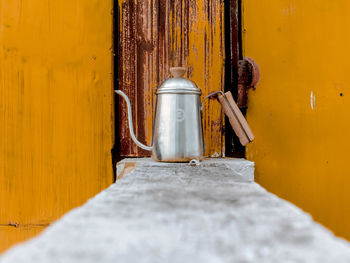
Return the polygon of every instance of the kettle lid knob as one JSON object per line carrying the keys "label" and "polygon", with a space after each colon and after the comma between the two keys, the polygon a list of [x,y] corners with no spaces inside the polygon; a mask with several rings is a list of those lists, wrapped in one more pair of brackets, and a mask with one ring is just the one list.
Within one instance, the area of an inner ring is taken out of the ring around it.
{"label": "kettle lid knob", "polygon": [[184,67],[171,67],[170,70],[171,73],[174,78],[179,78],[183,77],[186,71],[186,68]]}

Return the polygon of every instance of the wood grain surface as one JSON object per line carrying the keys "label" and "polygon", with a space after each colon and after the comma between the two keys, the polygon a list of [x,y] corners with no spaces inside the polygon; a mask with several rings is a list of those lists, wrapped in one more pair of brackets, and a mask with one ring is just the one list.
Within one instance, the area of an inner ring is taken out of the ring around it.
{"label": "wood grain surface", "polygon": [[71,208],[81,205],[88,199],[112,183],[113,175],[111,152],[114,142],[112,67],[112,1],[85,0],[79,1],[64,0],[60,1],[42,1],[0,0],[0,7],[0,238],[0,252],[14,243],[34,235]]}
{"label": "wood grain surface", "polygon": [[[119,57],[118,88],[124,91],[129,96],[133,109],[134,126],[136,127],[136,135],[140,141],[149,145],[151,144],[152,132],[153,112],[155,105],[155,97],[154,93],[157,87],[169,74],[169,67],[176,66],[182,66],[188,68],[186,76],[194,81],[203,92],[202,98],[213,91],[224,90],[224,61],[225,57],[224,36],[224,0],[204,1],[185,0],[177,1],[164,0],[150,1],[119,0],[119,11],[120,15],[119,24]],[[207,156],[221,156],[224,150],[223,121],[220,104],[215,101],[210,101],[204,105],[203,122]],[[133,143],[129,134],[125,101],[119,100],[119,113],[118,118],[119,126],[120,156],[149,156],[149,153],[139,148]]]}

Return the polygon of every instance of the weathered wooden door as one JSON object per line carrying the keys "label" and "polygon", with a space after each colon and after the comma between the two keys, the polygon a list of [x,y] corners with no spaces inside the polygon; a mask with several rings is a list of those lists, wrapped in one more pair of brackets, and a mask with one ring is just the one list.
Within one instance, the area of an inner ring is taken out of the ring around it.
{"label": "weathered wooden door", "polygon": [[[169,74],[169,66],[183,66],[187,68],[187,77],[194,81],[202,91],[202,97],[213,91],[232,89],[235,85],[234,79],[236,70],[231,68],[237,65],[238,36],[237,9],[236,1],[210,0],[205,1],[185,0],[174,1],[166,0],[153,0],[149,1],[139,0],[119,0],[118,21],[119,25],[118,72],[118,88],[124,91],[129,97],[132,103],[135,132],[140,141],[149,145],[151,143],[153,114],[155,99],[154,91],[157,87]],[[209,101],[204,105],[203,122],[204,134],[206,146],[206,156],[222,157],[225,151],[224,119],[219,103],[215,101]],[[119,148],[121,156],[146,156],[150,154],[137,147],[131,140],[128,129],[126,105],[124,101],[119,100],[119,111],[118,118],[120,143]],[[232,51],[230,43],[234,44]],[[225,74],[225,67],[229,69]]]}

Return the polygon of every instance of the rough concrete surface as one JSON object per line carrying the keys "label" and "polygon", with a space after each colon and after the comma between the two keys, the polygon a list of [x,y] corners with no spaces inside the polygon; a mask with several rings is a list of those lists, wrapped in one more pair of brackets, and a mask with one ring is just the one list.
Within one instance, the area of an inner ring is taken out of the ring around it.
{"label": "rough concrete surface", "polygon": [[[187,164],[157,164],[148,160],[139,162],[131,173],[125,173],[122,178],[82,206],[70,212],[49,227],[38,237],[15,247],[0,257],[0,262],[4,263],[79,262],[89,263],[94,262],[180,262],[274,262],[278,263],[299,262],[331,262],[350,262],[350,243],[336,237],[322,226],[312,221],[311,217],[293,205],[269,193],[257,184],[234,172],[231,166],[213,162],[204,162],[198,166],[192,167]],[[244,161],[231,160],[242,166]]]}

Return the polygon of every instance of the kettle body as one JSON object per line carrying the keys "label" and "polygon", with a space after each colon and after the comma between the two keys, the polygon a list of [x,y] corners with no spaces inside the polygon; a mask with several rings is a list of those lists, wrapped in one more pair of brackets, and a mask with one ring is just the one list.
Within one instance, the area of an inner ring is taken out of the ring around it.
{"label": "kettle body", "polygon": [[126,95],[120,90],[114,91],[126,100],[128,108],[129,128],[133,141],[140,147],[146,150],[151,151],[151,155],[154,160],[164,162],[187,162],[193,159],[202,160],[204,153],[204,142],[201,115],[201,100],[200,102],[201,91],[193,82],[182,77],[187,69],[180,67],[169,69],[174,77],[165,80],[156,90],[156,103],[152,134],[152,145],[148,146],[144,145],[137,140],[134,134],[131,116],[131,111],[130,102]]}
{"label": "kettle body", "polygon": [[[202,159],[204,152],[204,143],[201,116],[200,90],[188,89],[184,88],[195,84],[185,79],[180,79],[172,78],[166,83],[166,89],[161,87],[157,90],[156,107],[153,131],[152,150],[152,158],[157,161],[174,162],[187,162],[193,159]],[[174,89],[168,88],[173,86]]]}

